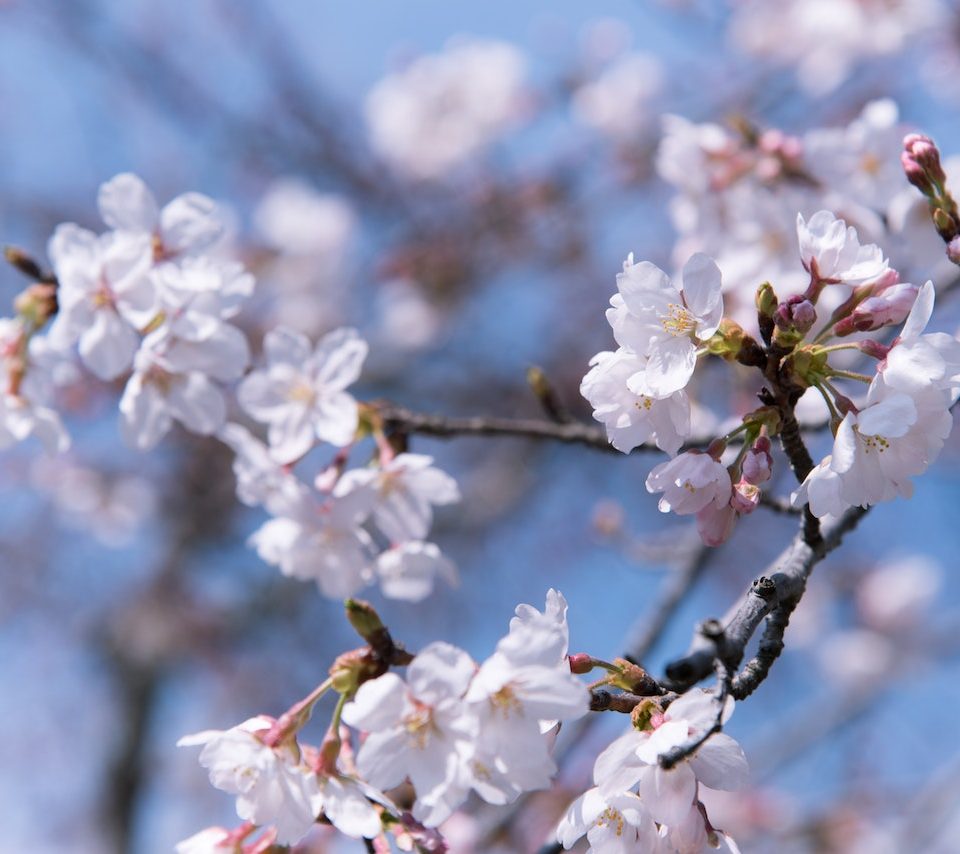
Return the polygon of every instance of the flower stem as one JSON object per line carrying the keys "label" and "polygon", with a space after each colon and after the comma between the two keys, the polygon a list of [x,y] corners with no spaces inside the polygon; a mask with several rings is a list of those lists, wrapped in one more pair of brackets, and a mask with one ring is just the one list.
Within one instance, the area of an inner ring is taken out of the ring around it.
{"label": "flower stem", "polygon": [[828,376],[833,377],[839,377],[859,381],[870,385],[874,378],[861,373],[831,368]]}

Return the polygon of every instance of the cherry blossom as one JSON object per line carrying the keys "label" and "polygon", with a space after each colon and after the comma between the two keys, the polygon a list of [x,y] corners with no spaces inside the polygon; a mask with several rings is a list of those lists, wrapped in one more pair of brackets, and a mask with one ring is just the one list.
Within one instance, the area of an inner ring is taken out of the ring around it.
{"label": "cherry blossom", "polygon": [[557,829],[557,838],[566,850],[572,848],[581,837],[586,836],[590,846],[587,851],[596,854],[627,854],[638,851],[656,851],[661,848],[657,827],[639,796],[630,792],[605,797],[597,786],[586,792],[569,807]]}
{"label": "cherry blossom", "polygon": [[451,585],[456,583],[458,577],[454,564],[444,556],[434,543],[418,541],[409,541],[383,551],[375,560],[375,571],[383,594],[389,598],[418,602],[427,597],[433,590],[435,579],[442,578]]}
{"label": "cherry blossom", "polygon": [[122,173],[100,187],[98,202],[101,215],[107,225],[115,230],[148,239],[153,254],[159,260],[196,254],[210,247],[223,233],[223,224],[214,201],[202,194],[191,192],[179,196],[160,209],[151,191],[139,177],[130,173]]}
{"label": "cherry blossom", "polygon": [[476,723],[463,702],[462,697],[475,671],[475,664],[465,652],[449,644],[437,641],[421,651],[408,668],[406,684],[397,674],[389,673],[361,685],[354,698],[343,710],[343,719],[349,726],[369,732],[357,755],[357,766],[362,777],[378,789],[390,789],[408,776],[418,794],[413,810],[414,817],[429,826],[435,826],[445,820],[465,797],[468,789],[461,778],[463,760],[476,733]]}
{"label": "cherry blossom", "polygon": [[832,453],[816,466],[792,497],[796,505],[808,502],[814,516],[837,515],[852,506],[867,506],[899,496],[909,497],[912,493],[911,477],[921,474],[937,456],[952,426],[948,397],[939,387],[918,388],[909,393],[891,387],[881,374],[871,382],[864,409],[846,414],[837,431]]}
{"label": "cherry blossom", "polygon": [[730,501],[732,486],[729,473],[722,464],[705,453],[690,451],[657,466],[651,471],[646,481],[647,490],[652,493],[663,493],[659,503],[660,512],[675,512],[681,515],[697,513],[712,504],[721,509]]}
{"label": "cherry blossom", "polygon": [[596,79],[582,85],[572,95],[573,112],[580,121],[613,138],[628,141],[641,130],[650,117],[649,112],[650,103],[660,90],[663,82],[663,69],[656,56],[640,53],[632,53],[620,57],[601,73]]}
{"label": "cherry blossom", "polygon": [[723,312],[720,271],[715,263],[704,255],[696,254],[684,266],[682,286],[674,285],[662,270],[648,262],[633,263],[632,255],[624,264],[624,271],[617,276],[618,293],[612,298],[607,317],[619,345],[647,359],[645,372],[634,375],[631,391],[661,398],[682,389],[690,379],[696,364],[698,343],[706,340],[717,331]]}
{"label": "cherry blossom", "polygon": [[872,244],[861,245],[856,230],[827,210],[816,212],[807,222],[801,214],[797,214],[797,229],[801,259],[804,267],[818,282],[857,285],[880,280],[889,280],[892,272],[879,247]]}
{"label": "cherry blossom", "polygon": [[[746,782],[748,768],[743,751],[734,739],[722,732],[713,734],[691,755],[670,769],[659,766],[660,757],[698,737],[713,726],[717,718],[717,700],[703,689],[694,689],[672,703],[664,714],[653,714],[651,730],[632,730],[613,742],[597,759],[593,776],[602,796],[616,797],[638,785],[638,795],[655,821],[670,826],[672,832],[684,834],[684,826],[691,822],[693,833],[703,826],[703,819],[695,807],[698,785],[724,790],[736,790]],[[726,723],[733,711],[733,701],[729,697],[720,720]]]}
{"label": "cherry blossom", "polygon": [[367,345],[353,329],[341,329],[326,335],[312,351],[307,337],[292,330],[281,327],[268,333],[264,341],[264,350],[267,364],[265,370],[252,371],[240,384],[237,393],[241,406],[256,419],[268,424],[271,451],[280,462],[291,462],[308,453],[317,438],[342,447],[352,441],[358,425],[357,402],[344,390],[357,379],[367,352]]}
{"label": "cherry blossom", "polygon": [[314,580],[324,595],[333,598],[343,598],[353,595],[372,580],[373,544],[364,530],[359,527],[356,501],[352,499],[331,499],[320,506],[307,495],[297,505],[289,508],[289,514],[269,520],[252,535],[249,541],[263,560],[278,567],[283,574],[303,580]]}
{"label": "cherry blossom", "polygon": [[223,424],[226,416],[226,402],[222,391],[206,374],[196,370],[180,371],[177,362],[168,355],[171,340],[167,329],[160,329],[147,336],[136,356],[133,373],[125,388],[120,404],[122,434],[127,443],[140,450],[148,450],[154,447],[168,431],[175,420],[191,431],[203,435],[211,435]]}
{"label": "cherry blossom", "polygon": [[411,453],[400,453],[376,469],[355,469],[344,474],[334,492],[339,495],[355,490],[364,490],[370,493],[373,521],[382,533],[393,543],[401,543],[410,540],[422,540],[429,533],[433,514],[432,507],[460,501],[459,489],[454,479],[433,465],[433,457]]}
{"label": "cherry blossom", "polygon": [[302,764],[298,747],[293,740],[271,748],[261,739],[275,722],[263,716],[250,719],[226,731],[208,731],[180,738],[178,746],[204,745],[198,761],[209,770],[211,785],[237,796],[236,809],[239,817],[257,824],[270,824],[276,827],[280,844],[295,844],[310,830],[320,812],[322,799],[316,775]]}
{"label": "cherry blossom", "polygon": [[600,352],[590,362],[591,369],[582,380],[580,391],[593,407],[594,418],[606,426],[608,438],[614,447],[625,453],[652,440],[663,450],[673,456],[690,433],[690,404],[686,392],[679,390],[663,398],[632,392],[630,384],[640,388],[648,387],[645,380],[646,360],[623,347],[615,352]]}
{"label": "cherry blossom", "polygon": [[463,40],[450,44],[443,53],[419,57],[403,69],[384,78],[368,93],[365,108],[372,146],[398,170],[417,179],[437,179],[459,167],[493,141],[519,114],[523,105],[524,56],[511,44],[490,40]]}
{"label": "cherry blossom", "polygon": [[472,785],[485,800],[492,803],[510,802],[521,792],[546,787],[556,772],[547,740],[542,733],[560,720],[572,720],[583,716],[589,710],[589,694],[585,686],[572,675],[564,658],[567,642],[566,601],[554,591],[550,591],[544,614],[525,608],[511,623],[508,635],[500,641],[494,654],[481,665],[464,698],[478,718],[479,733],[471,763]]}
{"label": "cherry blossom", "polygon": [[932,282],[927,281],[921,288],[900,333],[879,367],[879,371],[886,385],[908,393],[915,390],[931,386],[947,390],[952,394],[960,385],[960,342],[953,336],[943,333],[924,333],[933,311],[935,294]]}
{"label": "cherry blossom", "polygon": [[99,236],[69,223],[59,226],[50,241],[48,251],[59,282],[58,295],[59,310],[50,327],[48,339],[55,347],[66,348],[78,342],[80,356],[86,366],[100,379],[113,379],[129,368],[139,344],[139,331],[152,321],[157,309],[155,289],[148,275],[152,259],[150,244],[144,237],[116,232]]}

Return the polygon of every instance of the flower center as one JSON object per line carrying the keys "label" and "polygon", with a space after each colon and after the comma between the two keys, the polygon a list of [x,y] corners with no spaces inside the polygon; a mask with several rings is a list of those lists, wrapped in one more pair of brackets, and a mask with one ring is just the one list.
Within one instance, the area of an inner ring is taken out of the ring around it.
{"label": "flower center", "polygon": [[878,435],[869,435],[859,434],[864,446],[864,451],[867,455],[872,452],[883,454],[890,446],[889,440],[882,436]]}
{"label": "flower center", "polygon": [[97,289],[92,296],[93,306],[97,309],[115,306],[115,296],[105,281],[102,281]]}
{"label": "flower center", "polygon": [[861,169],[869,175],[874,176],[879,172],[882,165],[881,159],[874,154],[868,153],[862,157],[860,164]]}
{"label": "flower center", "polygon": [[688,309],[678,303],[669,303],[667,307],[667,313],[660,316],[660,322],[663,329],[672,336],[679,337],[687,335],[696,329],[697,321]]}
{"label": "flower center", "polygon": [[642,409],[647,411],[651,410],[653,404],[653,400],[651,398],[644,395],[641,395],[635,403],[635,408]]}
{"label": "flower center", "polygon": [[316,392],[307,382],[298,382],[288,391],[288,398],[292,401],[307,404],[312,404],[316,397]]}
{"label": "flower center", "polygon": [[499,712],[505,720],[513,714],[523,717],[523,712],[522,704],[517,698],[511,684],[507,684],[490,697],[490,701],[495,711]]}
{"label": "flower center", "polygon": [[420,750],[425,749],[429,738],[430,732],[434,727],[432,709],[425,705],[417,703],[414,710],[403,718],[402,722],[405,730],[416,748]]}
{"label": "flower center", "polygon": [[600,815],[596,821],[596,826],[601,827],[609,824],[615,826],[615,832],[618,837],[622,836],[625,824],[624,817],[620,811],[612,807],[608,806]]}

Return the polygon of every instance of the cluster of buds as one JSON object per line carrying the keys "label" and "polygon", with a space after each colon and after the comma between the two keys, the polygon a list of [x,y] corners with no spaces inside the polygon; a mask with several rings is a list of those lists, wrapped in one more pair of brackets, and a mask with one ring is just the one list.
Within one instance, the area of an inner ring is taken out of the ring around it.
{"label": "cluster of buds", "polygon": [[905,137],[901,161],[907,178],[927,199],[934,225],[937,231],[948,246],[947,253],[951,261],[960,264],[960,215],[955,201],[946,185],[947,178],[940,160],[939,150],[932,139],[922,134],[912,133]]}

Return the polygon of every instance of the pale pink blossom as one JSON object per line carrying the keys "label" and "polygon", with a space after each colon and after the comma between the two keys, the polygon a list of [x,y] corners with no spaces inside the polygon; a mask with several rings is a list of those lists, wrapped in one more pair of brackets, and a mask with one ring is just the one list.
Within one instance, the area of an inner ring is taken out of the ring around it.
{"label": "pale pink blossom", "polygon": [[698,513],[710,504],[720,509],[730,501],[732,485],[727,468],[709,455],[701,452],[689,451],[655,467],[647,477],[646,484],[649,493],[663,493],[659,503],[660,512],[674,512],[681,515]]}
{"label": "pale pink blossom", "polygon": [[341,447],[353,441],[358,424],[358,407],[354,398],[344,390],[358,378],[368,347],[353,329],[344,328],[328,334],[313,349],[306,337],[290,329],[278,328],[268,333],[264,341],[266,368],[251,372],[241,383],[237,392],[240,405],[254,418],[269,425],[269,439],[272,452],[280,462],[292,462],[306,454],[318,438]]}
{"label": "pale pink blossom", "polygon": [[611,444],[625,453],[652,440],[663,450],[672,455],[676,453],[690,433],[690,403],[685,391],[681,390],[661,398],[632,391],[630,386],[645,388],[646,359],[622,348],[614,352],[600,352],[590,360],[590,370],[582,380],[580,392],[592,405],[594,418],[604,424]]}
{"label": "pale pink blossom", "polygon": [[209,771],[211,784],[217,788],[237,796],[236,807],[238,816],[253,823],[275,825],[280,844],[295,844],[310,830],[320,813],[321,796],[316,775],[302,763],[299,749],[294,741],[286,741],[276,747],[269,747],[262,739],[275,722],[265,717],[254,717],[227,731],[208,731],[180,738],[178,746],[203,745],[199,761]]}
{"label": "pale pink blossom", "polygon": [[656,397],[664,397],[683,388],[692,376],[696,363],[698,345],[713,335],[718,329],[723,312],[720,270],[712,260],[703,254],[695,254],[683,268],[682,285],[674,284],[664,272],[649,262],[633,263],[632,255],[625,263],[623,272],[617,276],[618,293],[612,298],[607,317],[619,345],[646,359],[646,370],[632,377],[631,391]]}
{"label": "pale pink blossom", "polygon": [[118,231],[146,238],[151,242],[154,255],[160,259],[196,254],[208,248],[222,235],[224,227],[215,202],[207,196],[192,192],[178,196],[160,209],[151,191],[139,177],[130,173],[122,173],[100,186],[98,201],[101,216],[109,227]]}

